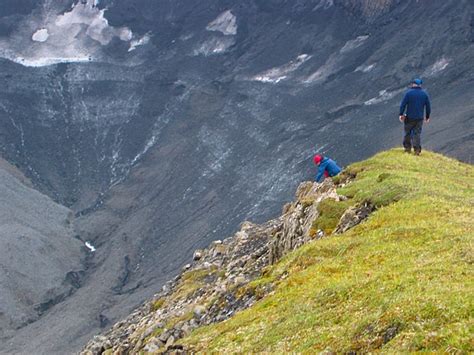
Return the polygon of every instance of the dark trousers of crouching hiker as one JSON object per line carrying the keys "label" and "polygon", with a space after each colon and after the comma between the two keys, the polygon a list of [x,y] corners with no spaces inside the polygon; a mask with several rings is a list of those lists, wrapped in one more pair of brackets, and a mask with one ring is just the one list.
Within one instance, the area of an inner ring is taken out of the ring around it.
{"label": "dark trousers of crouching hiker", "polygon": [[421,136],[423,121],[423,119],[419,119],[415,120],[415,119],[406,118],[404,122],[404,131],[405,135],[404,136],[403,145],[406,151],[410,151],[413,146],[415,153],[421,153]]}

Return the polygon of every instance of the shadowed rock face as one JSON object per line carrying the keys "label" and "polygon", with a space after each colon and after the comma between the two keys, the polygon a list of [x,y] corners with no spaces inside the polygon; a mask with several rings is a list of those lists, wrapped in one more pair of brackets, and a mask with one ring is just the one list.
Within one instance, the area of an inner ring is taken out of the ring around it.
{"label": "shadowed rock face", "polygon": [[13,167],[4,161],[0,160],[0,324],[0,338],[2,342],[13,334],[13,329],[18,329],[36,320],[53,305],[68,297],[79,287],[82,273],[82,254],[83,243],[74,238],[71,222],[72,212],[68,209],[55,203],[48,197],[34,190],[28,180]]}
{"label": "shadowed rock face", "polygon": [[91,240],[97,249],[76,292],[44,313],[38,321],[18,331],[4,348],[10,351],[60,351],[77,348],[93,334],[123,315],[153,293],[189,259],[193,250],[231,234],[242,220],[262,221],[277,214],[282,201],[288,200],[299,181],[312,177],[311,155],[317,151],[330,155],[343,165],[368,156],[381,149],[401,143],[401,128],[397,120],[399,100],[412,76],[422,75],[433,101],[432,123],[424,129],[424,145],[472,162],[474,106],[472,101],[473,59],[472,1],[379,1],[248,1],[105,1],[9,2],[7,11],[0,13],[0,148],[3,156],[18,165],[32,180],[37,188],[77,212],[76,227],[81,240]]}

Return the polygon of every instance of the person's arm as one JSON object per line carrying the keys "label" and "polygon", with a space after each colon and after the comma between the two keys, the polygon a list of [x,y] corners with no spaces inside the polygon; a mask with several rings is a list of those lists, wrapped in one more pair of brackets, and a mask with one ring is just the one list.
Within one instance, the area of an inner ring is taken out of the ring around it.
{"label": "person's arm", "polygon": [[402,121],[403,123],[404,118],[404,114],[406,107],[408,103],[408,93],[406,93],[400,105],[399,116],[400,121]]}
{"label": "person's arm", "polygon": [[318,182],[319,183],[323,176],[325,169],[326,168],[320,165],[318,169],[318,172],[316,178],[316,182]]}
{"label": "person's arm", "polygon": [[431,106],[430,99],[428,94],[426,94],[426,103],[425,101],[426,109],[426,122],[429,122],[431,113]]}
{"label": "person's arm", "polygon": [[400,110],[399,114],[400,116],[404,115],[405,110],[408,103],[408,94],[407,92],[404,96],[404,97],[400,105]]}

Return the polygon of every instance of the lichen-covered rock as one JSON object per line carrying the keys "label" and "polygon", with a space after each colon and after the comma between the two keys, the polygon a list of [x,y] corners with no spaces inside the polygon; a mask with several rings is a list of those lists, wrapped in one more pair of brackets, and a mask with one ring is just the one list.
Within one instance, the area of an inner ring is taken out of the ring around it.
{"label": "lichen-covered rock", "polygon": [[193,260],[196,261],[200,260],[202,256],[202,251],[200,250],[196,250],[193,255]]}
{"label": "lichen-covered rock", "polygon": [[369,203],[366,203],[361,205],[348,208],[341,217],[339,222],[334,232],[336,234],[341,234],[357,225],[367,218],[375,209],[373,205]]}
{"label": "lichen-covered rock", "polygon": [[334,185],[330,179],[326,179],[320,184],[308,182],[302,183],[299,187],[296,193],[296,202],[290,206],[282,217],[282,228],[275,236],[270,245],[270,263],[274,263],[289,252],[312,240],[312,238],[309,233],[313,222],[318,216],[317,205],[323,200],[329,198],[339,200],[340,198],[335,189]]}
{"label": "lichen-covered rock", "polygon": [[201,305],[197,305],[194,309],[193,312],[195,317],[199,319],[202,316],[206,309],[205,307]]}
{"label": "lichen-covered rock", "polygon": [[105,350],[105,345],[108,340],[107,337],[98,335],[100,336],[95,336],[89,344],[86,351],[82,354],[89,355],[95,355],[102,354],[106,349]]}
{"label": "lichen-covered rock", "polygon": [[143,351],[150,353],[153,353],[158,352],[159,349],[163,347],[163,343],[158,340],[155,338],[153,339],[152,339],[143,347]]}

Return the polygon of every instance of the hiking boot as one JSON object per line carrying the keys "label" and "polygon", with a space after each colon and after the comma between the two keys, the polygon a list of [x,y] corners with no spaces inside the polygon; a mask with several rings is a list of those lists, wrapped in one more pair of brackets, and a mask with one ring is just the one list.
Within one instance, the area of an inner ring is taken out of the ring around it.
{"label": "hiking boot", "polygon": [[405,148],[404,151],[406,153],[411,154],[411,149],[407,148]]}
{"label": "hiking boot", "polygon": [[419,156],[421,153],[421,151],[416,151],[413,153],[417,156]]}

